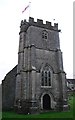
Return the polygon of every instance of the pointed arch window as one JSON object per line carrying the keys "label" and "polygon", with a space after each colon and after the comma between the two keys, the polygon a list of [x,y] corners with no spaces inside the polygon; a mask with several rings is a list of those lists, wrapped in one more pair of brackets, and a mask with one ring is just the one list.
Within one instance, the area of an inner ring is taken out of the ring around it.
{"label": "pointed arch window", "polygon": [[51,69],[44,69],[43,71],[42,69],[41,76],[41,86],[51,86],[51,74],[52,74],[50,70]]}

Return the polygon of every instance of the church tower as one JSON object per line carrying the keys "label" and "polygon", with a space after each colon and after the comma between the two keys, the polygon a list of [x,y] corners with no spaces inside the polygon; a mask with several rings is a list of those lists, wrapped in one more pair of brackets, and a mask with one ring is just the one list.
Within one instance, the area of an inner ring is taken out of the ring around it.
{"label": "church tower", "polygon": [[51,22],[46,21],[46,24],[43,24],[43,20],[37,19],[37,22],[34,21],[34,18],[29,17],[29,22],[25,21],[27,20],[21,21],[19,37],[19,44],[18,59],[18,63],[16,81],[16,85],[15,102],[15,106],[17,111],[20,112],[33,114],[31,113],[39,113],[42,111],[52,110],[56,110],[60,111],[64,110],[68,108],[67,101],[67,90],[66,79],[66,75],[63,69],[63,66],[62,53],[60,49],[59,34],[60,30],[58,30],[58,24],[56,23],[55,22],[53,27],[51,24]]}

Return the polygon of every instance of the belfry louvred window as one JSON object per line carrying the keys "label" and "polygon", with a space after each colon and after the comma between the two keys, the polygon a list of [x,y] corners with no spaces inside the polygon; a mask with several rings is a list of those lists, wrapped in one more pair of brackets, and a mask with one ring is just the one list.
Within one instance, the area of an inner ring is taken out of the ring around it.
{"label": "belfry louvred window", "polygon": [[48,32],[45,30],[43,30],[42,33],[42,38],[44,39],[48,39]]}

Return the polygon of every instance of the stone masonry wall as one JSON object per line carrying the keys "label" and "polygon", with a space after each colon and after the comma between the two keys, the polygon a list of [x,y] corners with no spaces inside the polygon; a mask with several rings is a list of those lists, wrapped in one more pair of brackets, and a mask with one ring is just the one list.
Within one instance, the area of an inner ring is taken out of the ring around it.
{"label": "stone masonry wall", "polygon": [[12,109],[14,105],[15,93],[16,80],[17,66],[17,65],[8,73],[7,74],[2,82],[2,109],[4,110],[8,110]]}

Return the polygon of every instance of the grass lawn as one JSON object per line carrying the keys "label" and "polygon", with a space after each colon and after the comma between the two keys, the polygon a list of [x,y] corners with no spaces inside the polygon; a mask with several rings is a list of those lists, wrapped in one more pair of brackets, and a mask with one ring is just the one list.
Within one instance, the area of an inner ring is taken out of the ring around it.
{"label": "grass lawn", "polygon": [[12,112],[7,111],[9,112],[3,112],[2,114],[2,118],[74,118],[74,112],[73,114],[74,109],[73,105],[74,107],[75,96],[75,94],[73,98],[72,96],[69,101],[69,103],[71,106],[70,110],[65,112],[51,112],[43,113],[35,115],[29,114],[31,115],[18,114],[14,112],[10,111]]}

